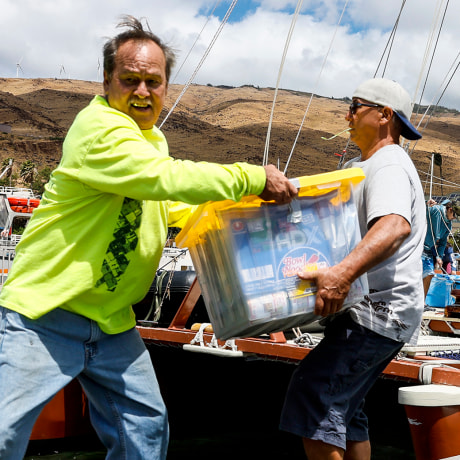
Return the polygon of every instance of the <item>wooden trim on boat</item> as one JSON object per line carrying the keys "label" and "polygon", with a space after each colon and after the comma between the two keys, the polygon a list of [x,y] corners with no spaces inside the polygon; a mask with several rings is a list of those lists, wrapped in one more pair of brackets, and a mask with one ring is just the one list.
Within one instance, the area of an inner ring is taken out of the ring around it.
{"label": "wooden trim on boat", "polygon": [[[166,345],[180,347],[188,345],[195,339],[197,332],[185,327],[188,320],[201,294],[201,290],[196,277],[189,290],[183,300],[176,314],[168,327],[148,327],[144,325],[136,326],[146,345]],[[277,332],[266,336],[235,339],[234,343],[238,351],[243,353],[243,356],[250,356],[261,359],[272,360],[279,360],[292,363],[296,363],[300,361],[311,351],[311,347],[302,346],[287,340],[283,332]],[[454,360],[450,365],[438,365],[439,359],[428,356],[418,356],[414,358],[395,358],[382,373],[382,377],[405,381],[413,383],[420,383],[419,376],[421,367],[430,363],[434,364],[431,370],[431,383],[460,386],[460,364],[456,364]],[[203,343],[205,352],[213,338],[213,334],[209,332],[203,332]],[[226,342],[218,341],[219,346],[224,346]]]}

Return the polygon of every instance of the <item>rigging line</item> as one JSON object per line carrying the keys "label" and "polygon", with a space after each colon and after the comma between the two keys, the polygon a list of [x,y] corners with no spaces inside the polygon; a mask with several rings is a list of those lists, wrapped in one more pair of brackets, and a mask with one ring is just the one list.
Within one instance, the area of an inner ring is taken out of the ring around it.
{"label": "rigging line", "polygon": [[193,81],[212,48],[214,44],[226,23],[231,13],[239,0],[233,0],[220,24],[220,25],[203,56],[192,75],[189,79],[185,86],[166,116],[162,122],[159,128],[161,129],[163,125],[178,104],[180,100],[187,90]]}
{"label": "rigging line", "polygon": [[[447,187],[452,188],[460,188],[460,185],[454,182],[441,178],[434,176],[434,179],[437,180],[441,180],[443,181],[442,184]],[[419,171],[419,173],[423,175],[428,176],[429,173],[427,173]],[[438,182],[437,181],[436,185],[440,185],[442,183]],[[428,179],[423,179],[422,182],[424,181],[428,181]]]}
{"label": "rigging line", "polygon": [[431,32],[426,45],[425,51],[419,76],[414,94],[413,100],[415,101],[417,93],[418,93],[421,81],[424,67],[425,68],[428,57],[429,51],[431,49],[431,45],[433,40],[433,36],[436,29],[436,24],[438,23],[441,10],[442,2],[444,0],[438,0],[438,6],[436,6],[437,12],[433,20],[431,28]]}
{"label": "rigging line", "polygon": [[[432,185],[442,186],[445,188],[449,188],[458,189],[460,185],[456,184],[447,185],[443,182],[432,182]],[[420,182],[426,186],[430,184],[431,181],[428,179],[420,179]],[[448,196],[446,195],[440,194],[442,195],[435,195],[438,196]]]}
{"label": "rigging line", "polygon": [[270,116],[265,145],[263,159],[263,165],[267,165],[271,131],[274,114],[275,105],[277,96],[282,73],[284,66],[285,60],[289,46],[298,16],[300,12],[303,0],[298,0],[297,6],[293,16],[288,34],[285,45],[278,73],[277,81],[275,89],[274,98],[272,104],[271,112]]}
{"label": "rigging line", "polygon": [[[434,97],[433,99],[426,109],[417,126],[416,125],[416,129],[423,133],[423,132],[432,116],[434,115],[436,106],[438,105],[441,99],[448,87],[460,64],[460,60],[456,66],[443,91],[441,95],[435,105],[429,117],[422,130],[419,130],[419,126],[420,126],[423,120],[433,105]],[[456,57],[453,63],[439,89],[443,86],[448,75],[451,71],[453,66],[459,57],[460,55],[460,51]],[[418,142],[417,139],[414,144],[410,153],[411,154],[413,153]]]}
{"label": "rigging line", "polygon": [[188,59],[190,55],[196,44],[200,38],[204,30],[214,13],[214,12],[218,6],[220,4],[221,0],[217,0],[214,6],[214,7],[208,16],[205,23],[196,38],[192,46],[185,57],[175,75],[172,82],[170,83],[174,84],[175,81],[185,63]]}
{"label": "rigging line", "polygon": [[398,16],[393,27],[393,29],[388,39],[380,60],[376,70],[373,78],[376,78],[378,71],[385,55],[387,49],[391,42],[390,50],[388,51],[387,58],[384,71],[383,70],[382,77],[383,77],[387,66],[390,54],[391,49],[393,44],[396,33],[397,28],[399,24],[400,17],[401,15],[406,2],[406,0],[403,0],[402,3]]}
{"label": "rigging line", "polygon": [[[388,64],[388,63],[394,41],[399,23],[400,18],[406,3],[406,0],[402,0],[401,7],[398,15],[396,19],[392,30],[388,38],[387,42],[383,51],[381,57],[374,74],[372,78],[376,78],[380,67],[387,51],[388,47],[390,47],[387,54],[387,58],[385,64],[384,69],[382,73],[382,79],[384,75]],[[347,161],[344,166],[345,154],[340,158],[337,169],[341,169],[346,166],[352,161]],[[350,142],[350,139],[348,139],[347,144],[345,150],[346,151]]]}
{"label": "rigging line", "polygon": [[[433,178],[439,180],[443,180],[446,185],[450,184],[453,186],[459,187],[460,189],[460,184],[456,183],[457,182],[450,181],[442,177],[439,177],[435,175],[433,175]],[[421,174],[427,175],[431,175],[431,171],[430,173],[431,168],[431,164],[430,166],[430,169],[428,172],[423,171],[419,169],[417,169],[417,172]],[[429,156],[428,158],[430,158]]]}
{"label": "rigging line", "polygon": [[[446,179],[435,176],[432,177],[437,180],[442,180],[444,185],[448,187],[456,188],[460,188],[460,185],[452,181],[446,180]],[[419,174],[425,175],[426,176],[430,175],[430,172],[426,173],[422,171],[418,170]],[[440,183],[437,183],[437,185],[440,185]],[[429,179],[425,179],[423,181],[427,180]]]}
{"label": "rigging line", "polygon": [[[444,179],[444,178],[433,175],[432,178],[443,181],[441,182],[443,183],[437,182],[433,182],[433,185],[444,185],[445,187],[454,188],[460,188],[460,184]],[[430,165],[430,170],[426,172],[419,169],[417,169],[418,174],[421,176],[425,176],[425,179],[420,178],[420,181],[426,185],[430,183],[431,181],[431,167]],[[430,177],[429,179],[427,178]]]}
{"label": "rigging line", "polygon": [[[437,101],[431,113],[421,131],[422,134],[431,118],[434,114],[436,108],[439,104],[453,77],[458,69],[460,65],[460,59],[456,66],[445,87]],[[427,108],[425,112],[417,126],[417,131],[422,121],[425,116],[426,115],[433,104],[430,104]],[[418,141],[419,140],[416,140],[410,153],[411,154],[412,154]],[[459,52],[455,60],[457,60],[460,54],[460,52]]]}
{"label": "rigging line", "polygon": [[399,19],[398,17],[398,22],[395,24],[396,28],[395,27],[395,32],[392,37],[390,46],[385,63],[385,65],[382,74],[382,78],[384,77],[388,64],[394,42],[396,35],[396,29],[398,25],[399,21]]}
{"label": "rigging line", "polygon": [[[420,182],[425,185],[424,186],[424,193],[426,192],[426,188],[429,184],[430,186],[435,185],[443,185],[450,188],[456,188],[456,189],[460,187],[460,185],[455,183],[451,181],[447,181],[441,177],[442,178],[436,177],[438,176],[431,175],[431,166],[430,164],[430,168],[427,172],[417,169],[417,173],[419,174]],[[437,182],[433,182],[433,177],[437,180],[439,179],[445,182],[441,183]],[[430,199],[431,197],[431,192],[430,194]],[[424,179],[421,177],[425,177]]]}
{"label": "rigging line", "polygon": [[[453,237],[453,231],[451,227],[450,229],[446,221],[448,219],[445,213],[445,207],[444,210],[438,209],[436,210],[440,217],[440,221],[438,221],[437,229],[440,230],[442,225],[448,230],[448,235]],[[431,212],[427,211],[427,226],[429,229],[431,234],[432,240],[435,244],[434,248],[436,253],[437,257],[442,259],[443,254],[439,254],[434,233]]]}
{"label": "rigging line", "polygon": [[[457,64],[447,84],[446,83],[446,78],[447,80],[449,73],[453,71],[452,70],[454,66],[456,61],[458,60],[460,56],[460,51],[455,58],[445,77],[443,81],[438,89],[438,93],[440,91],[442,87],[446,84],[446,88],[442,91],[441,97],[439,97],[438,102],[438,104],[441,98],[451,81],[453,76],[457,70],[459,66],[460,60]],[[434,101],[437,96],[437,92],[426,109],[424,113],[416,127],[418,129],[420,126],[424,118],[427,114],[432,106],[434,105]]]}
{"label": "rigging line", "polygon": [[345,4],[331,40],[328,50],[324,59],[314,87],[314,90],[311,94],[309,102],[306,109],[295,139],[292,148],[285,166],[284,172],[285,176],[295,148],[297,142],[300,136],[300,134],[310,107],[313,97],[316,92],[318,83],[322,74],[334,41],[338,29],[340,25],[348,4],[349,0],[346,0]]}
{"label": "rigging line", "polygon": [[439,256],[436,245],[436,240],[434,235],[432,219],[431,212],[428,211],[427,214],[427,231],[429,227],[429,229],[431,234],[431,238],[434,243],[435,243],[434,248],[436,253],[436,257],[439,258]]}
{"label": "rigging line", "polygon": [[439,40],[440,35],[443,27],[446,14],[449,3],[449,0],[447,0],[447,2],[444,11],[443,17],[439,28],[438,33],[430,61],[424,83],[423,88],[420,95],[419,102],[415,116],[415,120],[417,119],[425,90],[429,75],[430,75],[431,69],[436,52]]}
{"label": "rigging line", "polygon": [[[431,213],[427,211],[427,231],[430,230],[432,240],[435,244],[434,249],[437,257],[442,259],[443,254],[439,254],[437,245],[437,241],[435,238],[433,221],[432,220]],[[443,227],[448,230],[447,238],[453,238],[453,230],[448,225],[444,217],[448,220],[446,216],[442,211],[438,211],[441,219],[436,226],[436,229],[439,231]]]}

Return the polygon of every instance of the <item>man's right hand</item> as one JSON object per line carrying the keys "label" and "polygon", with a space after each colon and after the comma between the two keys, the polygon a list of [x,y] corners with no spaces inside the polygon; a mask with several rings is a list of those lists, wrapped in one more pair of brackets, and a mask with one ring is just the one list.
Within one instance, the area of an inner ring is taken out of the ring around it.
{"label": "man's right hand", "polygon": [[274,201],[279,204],[283,204],[291,202],[293,198],[297,197],[298,192],[297,188],[287,179],[285,175],[278,170],[274,165],[268,165],[264,167],[266,175],[266,182],[264,190],[259,196],[262,199],[266,201]]}

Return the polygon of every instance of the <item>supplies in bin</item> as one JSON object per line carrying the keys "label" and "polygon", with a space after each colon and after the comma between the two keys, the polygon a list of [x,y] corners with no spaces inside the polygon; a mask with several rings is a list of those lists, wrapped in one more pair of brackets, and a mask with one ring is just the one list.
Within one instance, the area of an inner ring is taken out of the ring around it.
{"label": "supplies in bin", "polygon": [[[175,238],[179,245],[188,246],[196,269],[208,313],[217,337],[224,339],[235,337],[253,336],[299,326],[315,320],[314,309],[316,286],[297,277],[298,272],[332,266],[343,259],[356,245],[360,239],[357,215],[351,192],[352,185],[364,177],[360,169],[340,171],[299,179],[300,184],[299,197],[289,205],[279,205],[264,202],[255,196],[240,203],[228,202],[210,203],[198,210],[192,218],[192,222]],[[362,298],[368,291],[367,279],[365,274],[353,283],[346,304]],[[312,184],[302,187],[302,183]]]}

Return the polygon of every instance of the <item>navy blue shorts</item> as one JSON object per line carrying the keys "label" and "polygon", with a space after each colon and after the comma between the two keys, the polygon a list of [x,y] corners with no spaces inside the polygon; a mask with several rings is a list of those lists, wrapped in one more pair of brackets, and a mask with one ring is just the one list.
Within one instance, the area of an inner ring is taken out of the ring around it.
{"label": "navy blue shorts", "polygon": [[281,416],[280,429],[310,439],[319,440],[346,450],[346,441],[365,441],[369,439],[367,418],[363,411],[365,396],[381,373],[404,344],[379,335],[357,324],[347,312],[339,315],[326,326],[324,339],[303,359],[294,372],[289,386]]}

